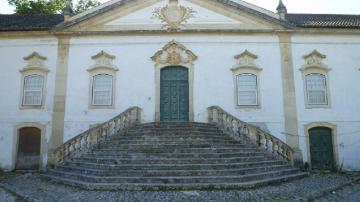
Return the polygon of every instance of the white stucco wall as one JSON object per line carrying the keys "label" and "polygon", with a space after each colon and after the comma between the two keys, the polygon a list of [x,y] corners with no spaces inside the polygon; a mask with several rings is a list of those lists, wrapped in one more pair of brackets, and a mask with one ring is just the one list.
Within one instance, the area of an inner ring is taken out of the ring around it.
{"label": "white stucco wall", "polygon": [[[142,108],[142,122],[153,122],[155,118],[155,71],[154,62],[149,58],[173,39],[184,45],[199,57],[194,64],[194,119],[198,122],[207,122],[207,108],[216,104],[244,121],[261,123],[273,134],[285,141],[284,130],[284,118],[279,41],[277,35],[208,35],[204,34],[190,35],[172,35],[153,36],[147,35],[131,36],[73,37],[70,42],[69,62],[65,117],[64,140],[65,141],[89,128],[91,124],[103,122],[117,115],[132,106],[138,106]],[[292,51],[293,55],[300,140],[300,146],[303,152],[304,161],[308,161],[304,125],[314,122],[327,122],[337,126],[337,146],[339,154],[339,163],[347,170],[360,170],[360,158],[358,154],[360,150],[360,106],[360,78],[360,51],[360,37],[354,36],[326,36],[322,35],[314,36],[295,35],[292,39]],[[0,168],[10,170],[16,165],[13,156],[16,152],[15,131],[16,126],[22,123],[35,122],[46,126],[45,142],[48,143],[51,134],[54,88],[57,54],[57,38],[46,37],[44,38],[9,39],[0,39],[0,61],[2,61],[0,79],[0,91],[3,96],[0,102]],[[331,107],[326,109],[305,109],[302,74],[299,70],[304,63],[302,56],[307,54],[315,49],[326,55],[324,62],[332,69],[329,73],[329,79]],[[258,56],[257,64],[263,69],[260,74],[260,91],[261,107],[257,109],[240,109],[235,106],[235,100],[233,74],[230,70],[235,63],[234,55],[241,53],[246,49]],[[113,109],[89,109],[89,89],[90,81],[88,69],[93,63],[92,56],[102,50],[117,57],[114,62],[119,69],[116,76],[115,105]],[[23,110],[19,109],[21,97],[21,74],[19,70],[25,66],[24,56],[30,55],[33,51],[37,51],[40,55],[47,57],[46,64],[50,71],[47,76],[45,106],[43,110]]]}
{"label": "white stucco wall", "polygon": [[[46,126],[45,142],[48,144],[51,132],[51,124],[53,105],[54,85],[57,56],[57,42],[56,38],[50,37],[43,37],[41,38],[22,38],[6,39],[0,38],[0,59],[1,63],[0,67],[1,71],[0,78],[0,91],[2,96],[0,100],[0,168],[6,170],[10,170],[14,168],[15,164],[17,149],[16,147],[17,143],[15,142],[17,133],[16,128],[17,125],[25,123],[38,123]],[[35,51],[48,59],[45,62],[46,67],[50,70],[47,76],[46,88],[45,105],[44,109],[20,109],[21,99],[22,74],[18,71],[25,67],[26,63],[23,59],[23,57],[27,56]],[[43,160],[43,164],[46,165],[46,156]]]}
{"label": "white stucco wall", "polygon": [[[108,37],[88,38],[73,38],[71,42],[69,62],[69,75],[68,79],[65,124],[65,140],[69,139],[80,132],[88,129],[91,124],[102,122],[115,116],[129,107],[138,106],[142,108],[142,122],[153,122],[155,118],[155,69],[154,62],[149,58],[173,39],[184,45],[199,57],[194,66],[194,120],[200,122],[207,122],[207,107],[217,105],[246,121],[265,123],[270,131],[282,138],[283,127],[283,111],[280,57],[278,40],[276,36],[255,35],[251,36],[226,36],[198,35],[194,36],[174,35],[163,36],[130,36]],[[260,91],[262,102],[261,109],[235,109],[233,74],[230,70],[235,63],[234,56],[247,49],[259,56],[258,63],[263,70],[260,75]],[[89,109],[89,85],[90,81],[89,74],[86,70],[93,64],[91,57],[102,50],[116,56],[115,63],[119,69],[116,80],[116,96],[114,109]]]}
{"label": "white stucco wall", "polygon": [[[292,38],[296,88],[296,92],[299,124],[299,135],[304,136],[304,125],[313,122],[328,122],[337,126],[337,149],[339,153],[339,164],[348,170],[360,170],[360,137],[360,79],[360,36],[335,35],[331,36],[318,35],[304,36],[297,35]],[[332,69],[328,74],[329,78],[328,85],[329,83],[330,108],[320,109],[305,109],[304,89],[301,70],[299,70],[304,63],[303,56],[313,51],[315,49],[328,57],[322,61]],[[308,161],[306,153],[306,139],[302,136],[301,141],[301,146],[304,156],[304,160]]]}

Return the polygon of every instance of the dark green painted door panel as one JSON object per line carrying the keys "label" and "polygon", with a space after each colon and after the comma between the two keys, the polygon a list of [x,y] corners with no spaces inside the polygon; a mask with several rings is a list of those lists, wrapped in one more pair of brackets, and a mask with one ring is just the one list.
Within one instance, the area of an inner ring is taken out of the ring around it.
{"label": "dark green painted door panel", "polygon": [[317,127],[309,130],[310,142],[311,164],[313,169],[321,169],[330,170],[334,169],[334,161],[333,146],[332,137],[331,133],[332,133],[331,129],[324,127]]}
{"label": "dark green painted door panel", "polygon": [[179,66],[170,66],[172,67],[167,67],[161,70],[160,89],[160,121],[188,121],[189,105],[189,92],[188,75],[188,71],[186,68]]}

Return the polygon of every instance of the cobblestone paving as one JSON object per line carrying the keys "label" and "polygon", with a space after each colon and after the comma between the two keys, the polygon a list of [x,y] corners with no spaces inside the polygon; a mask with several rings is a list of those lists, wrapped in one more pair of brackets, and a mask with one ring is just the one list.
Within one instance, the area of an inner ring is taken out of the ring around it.
{"label": "cobblestone paving", "polygon": [[197,202],[206,201],[213,202],[252,201],[295,201],[310,194],[315,193],[327,188],[347,182],[353,178],[347,175],[329,174],[313,174],[309,177],[291,182],[251,190],[233,191],[161,191],[155,192],[139,191],[135,192],[128,191],[110,192],[88,191],[66,186],[49,181],[41,177],[37,174],[26,174],[2,181],[5,187],[15,192],[30,201],[63,202],[79,201],[94,202],[98,201],[135,202],[145,201],[178,202],[182,201],[191,202]]}
{"label": "cobblestone paving", "polygon": [[0,188],[0,201],[3,202],[12,202],[16,201],[16,197],[4,190],[5,189]]}
{"label": "cobblestone paving", "polygon": [[329,194],[315,201],[318,202],[359,202],[360,200],[360,182],[359,182],[355,184],[350,186],[347,186],[342,189],[332,192]]}

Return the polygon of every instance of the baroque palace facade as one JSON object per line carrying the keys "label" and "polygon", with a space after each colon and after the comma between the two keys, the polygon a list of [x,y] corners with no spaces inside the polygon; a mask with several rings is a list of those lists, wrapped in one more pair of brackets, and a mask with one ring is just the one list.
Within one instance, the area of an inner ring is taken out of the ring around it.
{"label": "baroque palace facade", "polygon": [[242,120],[253,124],[281,139],[295,150],[294,158],[301,164],[306,163],[315,167],[323,167],[350,170],[360,170],[360,106],[360,15],[289,14],[281,0],[276,13],[239,0],[112,0],[86,12],[72,16],[70,10],[65,10],[63,15],[0,15],[0,91],[2,95],[0,109],[0,169],[7,170],[37,168],[44,169],[52,160],[52,151],[68,140],[86,130],[108,120],[133,106],[142,108],[141,122],[173,121],[208,122],[207,108],[216,105]]}

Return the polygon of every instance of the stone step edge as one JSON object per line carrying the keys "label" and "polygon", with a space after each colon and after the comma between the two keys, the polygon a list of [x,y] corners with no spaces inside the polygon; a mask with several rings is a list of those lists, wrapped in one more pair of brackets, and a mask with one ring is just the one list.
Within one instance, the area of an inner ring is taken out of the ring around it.
{"label": "stone step edge", "polygon": [[[153,151],[163,150],[168,150],[164,152],[166,152],[170,150],[186,151],[187,150],[208,150],[213,149],[214,151],[223,150],[258,150],[261,148],[251,147],[242,148],[234,147],[236,148],[229,147],[231,148],[184,148],[180,149],[176,148],[165,148],[167,149],[161,148],[146,148],[142,150],[136,149],[126,149],[108,148],[102,148],[92,150],[94,151],[105,151],[103,152],[110,151],[122,151],[127,152],[132,151],[130,152],[137,151],[145,151],[145,153],[151,153],[147,151],[150,150],[155,150]],[[219,153],[228,153],[228,151],[224,152],[216,152]],[[158,153],[160,152],[156,152],[154,153]]]}
{"label": "stone step edge", "polygon": [[[241,165],[252,164],[271,163],[284,163],[284,161],[280,160],[271,160],[267,161],[253,161],[237,163],[233,163],[229,164],[230,163],[224,164],[197,164],[179,165],[175,165],[178,167],[186,167],[195,165],[198,166],[206,166],[204,165],[210,166],[219,165],[223,166],[232,165]],[[113,167],[121,167],[138,166],[142,166],[140,167],[148,166],[152,167],[151,165],[145,164],[129,164],[125,165],[117,164],[110,164],[98,163],[84,162],[80,164],[95,165],[101,165]],[[172,164],[159,164],[155,166],[165,166],[163,165],[170,166],[175,166]],[[77,163],[71,161],[68,163]]]}
{"label": "stone step edge", "polygon": [[[213,158],[204,158],[200,157],[184,158],[153,158],[149,157],[149,158],[144,159],[140,159],[122,158],[116,158],[116,160],[121,161],[162,161],[160,160],[169,161],[169,160],[176,161],[197,160],[236,160],[242,158],[246,158],[244,157],[231,157]],[[106,157],[115,156],[113,157],[118,156],[118,155],[94,154],[87,154],[77,158],[75,159],[88,158],[98,158],[96,157],[97,155],[102,156],[108,156]],[[262,157],[267,155],[261,152],[252,152],[250,153],[245,153],[248,154],[257,154],[257,158],[258,157],[260,156]],[[246,156],[247,158],[256,157],[256,156]],[[102,158],[100,159],[104,159],[106,158]]]}
{"label": "stone step edge", "polygon": [[233,190],[250,189],[257,188],[273,184],[277,184],[283,182],[304,178],[309,176],[309,174],[300,172],[295,174],[279,176],[271,178],[240,183],[176,183],[125,183],[87,183],[76,180],[68,179],[63,178],[46,174],[42,174],[45,178],[50,179],[58,183],[73,186],[87,190],[109,191],[113,190],[122,191],[160,191],[183,190]]}
{"label": "stone step edge", "polygon": [[161,180],[169,180],[169,179],[173,180],[194,179],[198,180],[205,179],[239,179],[247,177],[255,177],[264,175],[268,175],[281,173],[286,172],[299,171],[300,173],[300,170],[296,168],[288,168],[290,169],[286,169],[275,171],[265,172],[261,172],[253,174],[241,175],[231,175],[225,176],[221,175],[217,176],[160,176],[156,177],[150,176],[152,177],[134,176],[101,176],[87,175],[76,173],[67,172],[63,171],[53,170],[51,172],[59,174],[61,174],[80,177],[87,178],[99,179],[103,180],[110,179],[129,179],[129,180],[133,179],[150,180],[154,179]]}
{"label": "stone step edge", "polygon": [[[90,158],[92,157],[86,157],[82,156],[75,159],[79,160],[83,159],[90,160],[95,160],[93,161],[100,160],[108,160],[121,161],[138,160],[136,159],[124,159],[126,160],[121,159],[107,158],[96,157]],[[258,158],[262,158],[267,156],[264,154],[262,155],[254,156],[238,157],[234,157],[240,160],[243,159]],[[209,158],[199,158],[197,159],[192,159],[195,160],[206,160]],[[160,160],[164,160],[169,161],[174,159],[162,159]],[[144,159],[144,161],[150,160],[154,160],[152,159]],[[219,158],[217,159],[221,160],[224,158]],[[213,160],[215,159],[211,159],[209,160]],[[184,159],[187,160],[189,159]],[[180,159],[179,161],[181,161]]]}
{"label": "stone step edge", "polygon": [[[182,173],[191,172],[205,172],[203,173],[210,172],[237,172],[245,171],[253,169],[258,169],[277,168],[290,168],[292,167],[290,165],[282,164],[279,165],[260,166],[256,167],[250,167],[235,169],[230,169],[210,170],[162,170],[145,170],[147,174],[148,173],[157,173],[176,172]],[[58,168],[63,169],[72,169],[80,171],[84,171],[101,172],[106,172],[117,171],[127,173],[133,173],[131,172],[138,173],[144,173],[144,170],[133,170],[129,171],[117,170],[107,170],[91,168],[84,168],[71,166],[63,165],[58,167]]]}

